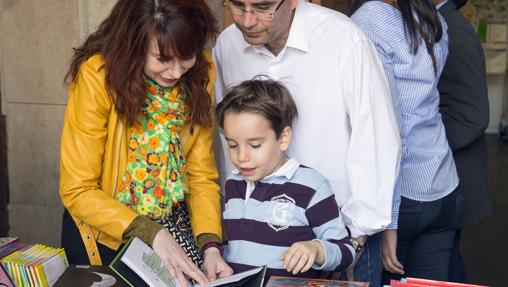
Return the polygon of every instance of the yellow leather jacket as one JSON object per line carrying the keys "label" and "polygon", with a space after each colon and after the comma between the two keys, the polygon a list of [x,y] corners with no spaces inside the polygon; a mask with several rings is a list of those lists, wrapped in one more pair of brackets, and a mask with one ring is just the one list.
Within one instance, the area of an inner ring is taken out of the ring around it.
{"label": "yellow leather jacket", "polygon": [[[64,206],[71,214],[79,230],[86,248],[91,264],[102,265],[96,241],[116,251],[122,242],[122,234],[137,215],[134,211],[115,200],[115,195],[126,168],[128,144],[128,127],[123,119],[118,116],[111,98],[106,91],[104,61],[101,55],[94,55],[82,64],[76,79],[69,87],[69,97],[65,115],[61,141],[60,168],[60,195]],[[189,192],[185,199],[188,206],[195,236],[205,233],[212,233],[221,237],[220,189],[217,184],[218,174],[212,149],[214,127],[207,128],[197,125],[185,124],[180,136],[187,163]],[[210,68],[210,81],[207,88],[213,100],[213,86],[215,79],[215,67]],[[206,59],[210,61],[210,54],[206,52]]]}

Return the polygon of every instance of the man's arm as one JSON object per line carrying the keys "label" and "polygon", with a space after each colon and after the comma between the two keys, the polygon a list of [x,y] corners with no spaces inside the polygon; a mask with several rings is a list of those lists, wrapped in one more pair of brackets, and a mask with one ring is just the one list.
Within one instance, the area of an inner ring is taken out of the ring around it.
{"label": "man's arm", "polygon": [[445,128],[448,141],[452,150],[457,150],[472,143],[482,135],[488,125],[489,119],[489,108],[486,79],[484,54],[479,40],[473,30],[465,20],[461,23],[456,23],[456,18],[450,21],[446,16],[449,27],[449,55],[442,75],[438,87],[441,99],[440,110]]}
{"label": "man's arm", "polygon": [[342,84],[344,91],[347,109],[350,121],[351,133],[347,159],[347,170],[350,189],[352,194],[351,198],[341,209],[346,224],[350,229],[352,238],[364,235],[371,235],[384,229],[391,222],[392,202],[395,183],[397,178],[401,152],[401,142],[389,86],[382,63],[378,59],[377,52],[369,40],[363,39],[352,43],[350,48],[345,52],[341,66],[343,70]]}

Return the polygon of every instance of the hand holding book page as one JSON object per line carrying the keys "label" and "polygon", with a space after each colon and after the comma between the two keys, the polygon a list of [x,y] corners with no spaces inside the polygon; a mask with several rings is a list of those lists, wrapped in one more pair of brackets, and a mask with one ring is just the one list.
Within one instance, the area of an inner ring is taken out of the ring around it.
{"label": "hand holding book page", "polygon": [[[159,287],[163,286],[170,287],[182,287],[193,286],[190,282],[186,280],[182,283],[176,280],[169,272],[155,252],[147,245],[138,238],[133,238],[120,252],[118,256],[122,262],[139,276],[143,282],[128,282],[132,286],[141,286],[146,284],[151,287]],[[228,286],[261,287],[262,285],[265,272],[265,267],[261,267],[237,274],[208,283],[194,286],[201,287]],[[128,281],[133,277],[128,275],[126,271],[119,271],[116,264],[117,258],[115,258],[112,268],[117,269],[118,274]]]}
{"label": "hand holding book page", "polygon": [[208,279],[205,275],[188,257],[183,249],[169,232],[167,229],[161,229],[157,234],[153,242],[153,249],[162,260],[164,266],[168,269],[171,274],[183,287],[186,283],[185,275],[193,279],[200,284],[208,283]]}
{"label": "hand holding book page", "polygon": [[[121,261],[134,271],[145,282],[151,287],[164,286],[170,287],[185,286],[189,286],[187,279],[184,283],[177,284],[175,277],[171,275],[161,260],[152,249],[138,238],[133,238],[125,252],[121,258]],[[185,285],[179,285],[181,284],[187,284]]]}
{"label": "hand holding book page", "polygon": [[231,267],[226,263],[222,257],[221,252],[218,248],[214,247],[210,247],[205,250],[204,255],[204,261],[202,267],[203,270],[207,276],[210,282],[212,282],[219,278],[227,277],[233,275],[233,271]]}

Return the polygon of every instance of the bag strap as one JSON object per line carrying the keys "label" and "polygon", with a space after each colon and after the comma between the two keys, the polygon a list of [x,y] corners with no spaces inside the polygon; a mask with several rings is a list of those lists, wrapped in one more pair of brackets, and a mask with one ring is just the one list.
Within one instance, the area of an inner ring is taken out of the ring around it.
{"label": "bag strap", "polygon": [[[429,35],[425,31],[420,23],[417,20],[416,25],[416,27],[418,31],[421,35],[424,41],[428,54],[431,56],[433,64],[434,71],[437,76],[437,62],[436,57],[432,48],[432,46],[430,42]],[[395,0],[375,0],[378,1],[383,2],[389,4],[399,10],[400,10],[400,8],[397,1]]]}

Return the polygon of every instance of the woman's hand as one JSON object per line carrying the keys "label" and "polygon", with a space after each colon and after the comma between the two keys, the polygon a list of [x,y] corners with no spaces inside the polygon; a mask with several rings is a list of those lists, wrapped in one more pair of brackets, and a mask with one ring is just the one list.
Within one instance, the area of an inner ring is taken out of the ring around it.
{"label": "woman's hand", "polygon": [[210,247],[205,250],[204,255],[204,259],[203,268],[207,277],[210,281],[214,281],[218,278],[222,278],[233,275],[233,271],[231,267],[224,261],[218,248],[214,247]]}
{"label": "woman's hand", "polygon": [[381,233],[381,259],[384,269],[392,273],[400,274],[404,274],[404,268],[402,264],[398,260],[396,255],[397,239],[397,230],[392,230],[388,229]]}
{"label": "woman's hand", "polygon": [[319,265],[323,264],[325,259],[324,254],[324,249],[322,245],[319,241],[302,241],[291,244],[293,245],[281,255],[280,260],[283,261],[283,264],[287,271],[295,275],[301,272],[301,273],[305,272],[310,269],[316,261]]}
{"label": "woman's hand", "polygon": [[204,284],[208,282],[207,278],[203,273],[188,257],[184,251],[169,232],[163,227],[156,235],[152,245],[155,252],[160,258],[170,273],[178,282],[182,286],[190,286],[189,282],[185,277],[190,277],[200,284]]}

